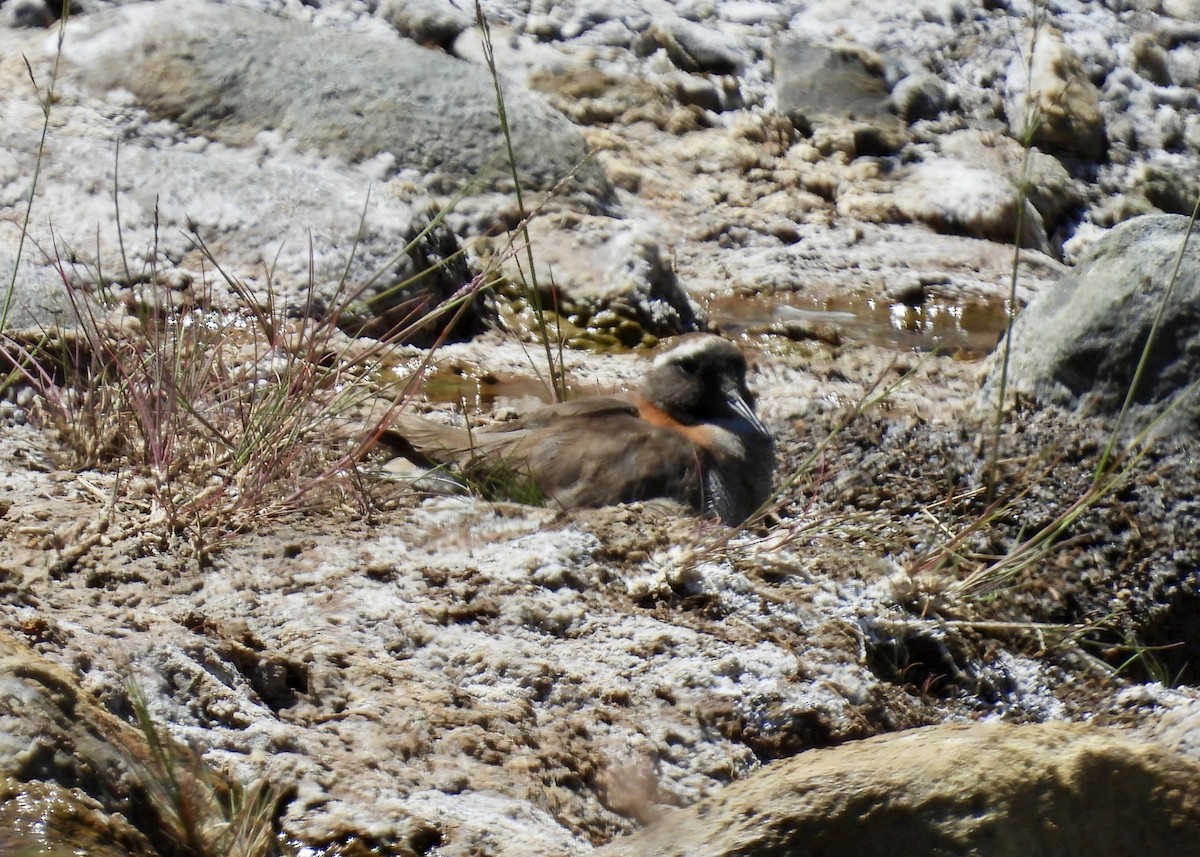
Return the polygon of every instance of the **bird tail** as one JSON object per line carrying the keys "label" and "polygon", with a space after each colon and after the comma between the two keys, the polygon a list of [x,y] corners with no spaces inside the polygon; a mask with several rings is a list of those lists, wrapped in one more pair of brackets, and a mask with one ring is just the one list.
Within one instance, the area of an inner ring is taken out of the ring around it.
{"label": "bird tail", "polygon": [[469,431],[451,426],[447,426],[422,417],[409,414],[398,414],[393,416],[388,427],[381,433],[379,441],[394,449],[398,454],[423,467],[431,468],[458,463],[473,456],[473,448]]}

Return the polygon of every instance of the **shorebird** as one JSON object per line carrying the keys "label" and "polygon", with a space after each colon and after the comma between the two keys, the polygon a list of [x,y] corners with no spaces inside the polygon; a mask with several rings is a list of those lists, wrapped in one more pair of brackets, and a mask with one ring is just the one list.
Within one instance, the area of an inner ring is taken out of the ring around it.
{"label": "shorebird", "polygon": [[409,459],[425,466],[460,465],[467,473],[524,472],[550,501],[565,508],[592,507],[659,498],[676,500],[731,525],[741,524],[770,497],[775,460],[773,439],[754,411],[754,398],[746,385],[746,360],[736,347],[721,336],[689,333],[654,361],[633,399],[611,397],[580,399],[542,407],[518,419],[469,431],[408,414],[397,414],[387,434]]}

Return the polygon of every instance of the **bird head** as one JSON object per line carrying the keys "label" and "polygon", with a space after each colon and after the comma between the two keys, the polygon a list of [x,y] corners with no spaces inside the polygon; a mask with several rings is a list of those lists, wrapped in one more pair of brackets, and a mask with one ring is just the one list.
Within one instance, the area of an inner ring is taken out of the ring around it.
{"label": "bird head", "polygon": [[747,361],[735,345],[720,336],[700,333],[684,335],[668,350],[656,358],[643,383],[641,394],[646,400],[682,423],[742,421],[753,431],[766,435],[767,431],[754,411],[755,398],[746,385]]}

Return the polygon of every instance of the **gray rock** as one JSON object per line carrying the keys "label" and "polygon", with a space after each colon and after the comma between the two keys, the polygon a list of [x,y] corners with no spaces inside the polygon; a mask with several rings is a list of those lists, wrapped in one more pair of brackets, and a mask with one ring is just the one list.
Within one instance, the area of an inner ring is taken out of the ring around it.
{"label": "gray rock", "polygon": [[384,0],[377,11],[378,16],[394,27],[398,32],[422,45],[435,46],[450,52],[459,35],[474,25],[472,18],[452,4],[435,0]]}
{"label": "gray rock", "polygon": [[[454,255],[458,243],[452,235],[435,233],[405,255],[404,248],[428,221],[428,199],[417,193],[416,210],[388,187],[373,187],[367,176],[329,165],[317,167],[283,159],[261,159],[255,153],[212,145],[199,152],[126,146],[117,153],[112,143],[91,138],[50,136],[44,156],[12,325],[21,327],[50,325],[70,315],[62,280],[51,266],[61,264],[74,284],[140,286],[151,282],[185,284],[197,301],[228,307],[243,300],[234,293],[233,279],[262,304],[272,303],[294,316],[306,311],[321,315],[336,311],[346,325],[376,329],[401,306],[417,300],[440,301],[471,280],[471,272],[460,267],[438,268],[438,260]],[[15,219],[24,213],[20,195],[31,172],[38,139],[29,133],[0,128],[0,154],[14,167],[11,177],[0,170],[0,213]],[[0,249],[15,250],[15,240],[4,233]],[[470,313],[463,333],[479,329]],[[431,274],[409,284],[422,270]]]}
{"label": "gray rock", "polygon": [[1163,0],[1161,6],[1164,14],[1183,20],[1193,22],[1200,19],[1200,0]]}
{"label": "gray rock", "polygon": [[[67,41],[68,66],[95,91],[127,90],[153,117],[172,120],[190,131],[234,146],[249,146],[263,130],[273,129],[303,147],[353,163],[388,155],[394,158],[391,175],[407,168],[418,171],[436,192],[452,192],[478,176],[486,187],[511,187],[496,110],[493,81],[485,70],[445,54],[398,40],[322,29],[244,9],[193,0],[166,0],[109,10],[73,22]],[[528,189],[550,190],[586,160],[586,144],[570,122],[529,92],[506,83],[507,112],[522,181]],[[593,207],[604,207],[612,192],[600,166],[589,160],[568,183],[565,192]]]}
{"label": "gray rock", "polygon": [[895,150],[907,139],[903,123],[895,112],[895,106],[890,96],[881,60],[870,52],[852,46],[823,44],[787,35],[777,41],[774,50],[774,68],[777,108],[802,134],[809,135],[819,125],[846,126],[855,141],[855,154],[883,154]]}
{"label": "gray rock", "polygon": [[[529,224],[538,282],[544,286],[552,282],[560,289],[566,301],[587,312],[606,310],[626,319],[634,320],[645,330],[661,337],[697,329],[697,309],[676,277],[658,244],[649,236],[617,220],[598,217],[579,217],[560,227],[555,218],[537,218]],[[521,255],[507,261],[506,270],[516,281],[527,260]]]}
{"label": "gray rock", "polygon": [[[15,249],[0,248],[0,300],[8,299],[10,306],[2,328],[26,330],[52,328],[72,318],[72,310],[67,291],[61,278],[52,268],[31,263],[31,258],[40,252],[28,244],[24,249],[19,274],[14,280]],[[9,289],[11,285],[12,291],[9,299]]]}
{"label": "gray rock", "polygon": [[54,12],[44,0],[8,0],[0,5],[0,27],[8,27],[42,29],[51,26],[57,18]]}
{"label": "gray rock", "polygon": [[[1188,228],[1188,218],[1174,215],[1141,216],[1115,227],[1092,246],[1076,269],[1039,296],[1020,314],[1013,328],[1009,373],[1009,389],[1034,396],[1038,401],[1097,414],[1114,415],[1120,412]],[[1126,428],[1133,431],[1153,424],[1159,433],[1196,433],[1200,425],[1200,397],[1191,392],[1168,416],[1163,413],[1200,375],[1200,239],[1192,235],[1141,380],[1132,400]],[[995,401],[1001,366],[998,355],[983,389],[986,401]]]}
{"label": "gray rock", "polygon": [[1027,153],[1020,144],[1003,134],[993,134],[972,130],[964,130],[949,134],[938,141],[938,147],[943,153],[960,161],[992,171],[999,175],[998,185],[1007,189],[1015,196],[1024,183],[1027,200],[1036,210],[1049,237],[1068,224],[1084,205],[1086,199],[1080,182],[1075,181],[1057,159],[1032,147]]}
{"label": "gray rock", "polygon": [[1147,201],[1163,212],[1182,215],[1190,215],[1200,194],[1200,178],[1193,174],[1183,165],[1176,165],[1165,159],[1145,162],[1132,176],[1132,183],[1135,188],[1140,188]]}
{"label": "gray rock", "polygon": [[748,58],[736,40],[711,26],[678,18],[665,18],[648,28],[640,41],[647,41],[665,50],[672,63],[684,71],[728,75],[738,75],[746,66]]}
{"label": "gray rock", "polygon": [[935,726],[808,752],[762,769],[691,808],[673,813],[646,831],[597,850],[594,857],[652,857],[829,854],[881,857],[902,854],[1014,857],[1037,854],[1120,857],[1141,852],[1179,857],[1193,854],[1200,827],[1200,766],[1163,746],[1134,739],[1120,732],[1073,724],[1018,726],[993,723]]}
{"label": "gray rock", "polygon": [[945,84],[937,77],[927,72],[917,72],[904,77],[893,87],[891,96],[898,112],[908,123],[923,119],[934,119],[949,107],[949,97]]}
{"label": "gray rock", "polygon": [[725,109],[724,92],[709,78],[685,74],[681,72],[676,72],[677,77],[668,78],[667,83],[679,103],[685,105],[694,105],[708,111],[719,112]]}
{"label": "gray rock", "polygon": [[1020,245],[1052,254],[1042,218],[1029,200],[1021,200],[1015,187],[996,171],[953,159],[935,157],[915,165],[909,175],[895,188],[892,203],[907,219],[928,224],[938,231],[954,234],[966,234],[994,241],[1011,243],[1015,239],[1019,212],[1024,207]]}
{"label": "gray rock", "polygon": [[788,15],[786,8],[781,8],[780,4],[768,2],[761,0],[724,0],[716,10],[718,15],[725,20],[744,25],[766,25],[777,26],[785,23]]}
{"label": "gray rock", "polygon": [[784,37],[777,42],[774,54],[775,78],[779,111],[801,129],[820,119],[875,119],[894,116],[881,62],[869,53],[853,47],[819,44],[797,37]]}

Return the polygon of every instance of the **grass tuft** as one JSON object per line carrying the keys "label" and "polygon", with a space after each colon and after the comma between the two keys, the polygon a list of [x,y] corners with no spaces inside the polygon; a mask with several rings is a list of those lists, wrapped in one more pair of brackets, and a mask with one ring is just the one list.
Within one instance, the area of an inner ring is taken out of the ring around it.
{"label": "grass tuft", "polygon": [[148,750],[148,758],[143,761],[129,758],[159,823],[154,838],[170,844],[172,853],[181,857],[289,857],[297,852],[276,831],[276,818],[285,794],[263,780],[247,786],[219,774],[208,765],[197,750],[179,745],[157,727],[150,714],[148,701],[136,684],[130,684],[128,691],[138,725]]}

